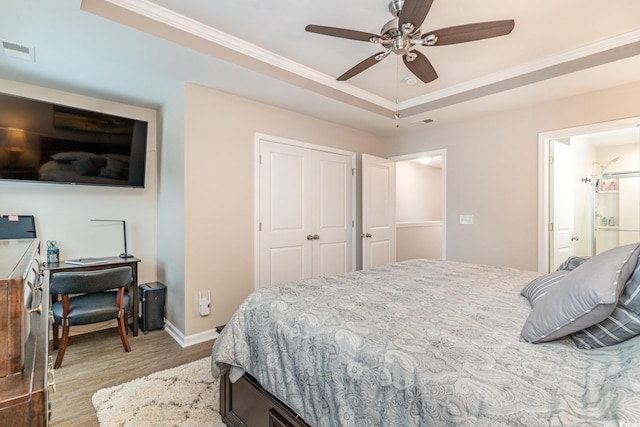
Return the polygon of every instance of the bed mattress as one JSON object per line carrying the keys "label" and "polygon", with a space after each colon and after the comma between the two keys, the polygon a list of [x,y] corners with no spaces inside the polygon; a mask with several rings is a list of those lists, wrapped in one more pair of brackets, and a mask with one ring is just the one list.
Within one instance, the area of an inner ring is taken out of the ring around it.
{"label": "bed mattress", "polygon": [[261,289],[251,294],[233,315],[213,346],[212,373],[216,376],[233,366],[253,375],[264,388],[287,405],[311,425],[320,427],[353,426],[500,425],[544,426],[549,425],[620,425],[640,422],[640,341],[637,337],[619,345],[595,350],[579,350],[569,338],[543,344],[531,344],[520,341],[520,331],[530,311],[529,302],[519,294],[525,284],[541,274],[528,271],[447,261],[413,260],[343,275],[318,278]]}

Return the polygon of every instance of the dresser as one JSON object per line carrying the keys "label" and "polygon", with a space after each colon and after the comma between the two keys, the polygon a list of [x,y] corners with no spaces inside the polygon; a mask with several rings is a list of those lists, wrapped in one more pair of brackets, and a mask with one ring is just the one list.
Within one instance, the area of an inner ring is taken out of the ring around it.
{"label": "dresser", "polygon": [[49,418],[49,405],[48,396],[49,384],[53,385],[53,373],[49,374],[48,355],[48,321],[49,300],[48,285],[43,278],[38,239],[17,239],[15,240],[0,240],[0,427],[9,426],[47,426]]}

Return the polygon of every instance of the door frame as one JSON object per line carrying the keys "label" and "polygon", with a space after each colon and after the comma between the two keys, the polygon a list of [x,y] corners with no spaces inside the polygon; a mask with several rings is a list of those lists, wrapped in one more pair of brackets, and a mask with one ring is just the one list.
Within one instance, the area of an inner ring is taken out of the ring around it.
{"label": "door frame", "polygon": [[254,138],[254,245],[254,289],[258,290],[260,281],[260,141],[265,140],[276,143],[326,152],[347,156],[351,158],[351,219],[352,223],[351,232],[351,244],[352,270],[356,270],[356,178],[355,174],[356,168],[356,153],[354,152],[305,142],[261,133],[255,133]]}
{"label": "door frame", "polygon": [[442,186],[441,190],[442,196],[442,220],[441,237],[442,241],[441,243],[442,261],[447,259],[446,247],[447,213],[446,209],[447,205],[446,200],[446,187],[447,189],[446,179],[447,175],[446,170],[446,149],[438,149],[436,150],[425,151],[409,154],[390,157],[389,159],[396,162],[401,161],[417,159],[423,157],[428,157],[441,156],[442,160]]}
{"label": "door frame", "polygon": [[549,188],[553,183],[550,177],[549,157],[550,155],[550,144],[552,140],[567,138],[588,134],[603,132],[636,127],[640,126],[640,117],[627,118],[591,124],[541,133],[538,134],[538,272],[549,272],[550,243],[549,230],[551,220],[550,215],[550,193]]}

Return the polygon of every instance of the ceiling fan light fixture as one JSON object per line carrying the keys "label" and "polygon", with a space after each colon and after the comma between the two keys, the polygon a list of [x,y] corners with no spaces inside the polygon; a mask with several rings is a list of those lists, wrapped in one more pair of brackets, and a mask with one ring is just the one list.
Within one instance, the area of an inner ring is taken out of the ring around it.
{"label": "ceiling fan light fixture", "polygon": [[396,18],[389,21],[382,27],[380,32],[382,37],[389,40],[403,35],[402,32],[399,28],[398,19]]}
{"label": "ceiling fan light fixture", "polygon": [[368,32],[310,24],[305,27],[305,31],[336,37],[379,44],[388,50],[369,57],[357,64],[337,78],[339,82],[353,77],[371,67],[392,52],[402,57],[405,66],[419,79],[426,84],[439,78],[433,66],[425,56],[419,51],[408,51],[414,46],[448,45],[468,42],[506,35],[511,33],[515,24],[514,19],[496,21],[482,22],[453,26],[432,31],[423,36],[420,28],[424,22],[434,0],[390,0],[389,11],[396,17],[384,25],[379,35],[373,34]]}
{"label": "ceiling fan light fixture", "polygon": [[395,54],[401,55],[407,53],[411,45],[410,41],[407,38],[395,37],[392,44],[392,49]]}

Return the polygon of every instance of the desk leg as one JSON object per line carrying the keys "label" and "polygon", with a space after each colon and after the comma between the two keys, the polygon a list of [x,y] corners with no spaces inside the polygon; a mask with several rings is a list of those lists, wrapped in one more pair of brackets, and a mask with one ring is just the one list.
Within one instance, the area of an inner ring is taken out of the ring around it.
{"label": "desk leg", "polygon": [[139,300],[139,296],[137,268],[137,263],[132,263],[132,275],[133,279],[132,283],[133,289],[131,290],[132,308],[133,319],[132,332],[133,337],[138,335],[138,318]]}

